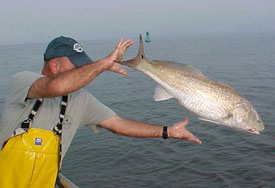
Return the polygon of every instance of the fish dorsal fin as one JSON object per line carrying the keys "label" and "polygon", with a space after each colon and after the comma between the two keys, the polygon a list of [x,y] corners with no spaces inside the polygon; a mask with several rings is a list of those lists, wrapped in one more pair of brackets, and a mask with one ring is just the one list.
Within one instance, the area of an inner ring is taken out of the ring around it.
{"label": "fish dorsal fin", "polygon": [[174,69],[181,70],[192,74],[201,76],[206,77],[202,74],[201,70],[193,65],[187,64],[183,64],[170,61],[154,60],[153,59],[152,64],[153,64],[161,66],[168,67]]}
{"label": "fish dorsal fin", "polygon": [[154,101],[162,101],[167,100],[171,98],[173,98],[173,96],[172,96],[165,91],[159,84],[155,89],[154,97]]}

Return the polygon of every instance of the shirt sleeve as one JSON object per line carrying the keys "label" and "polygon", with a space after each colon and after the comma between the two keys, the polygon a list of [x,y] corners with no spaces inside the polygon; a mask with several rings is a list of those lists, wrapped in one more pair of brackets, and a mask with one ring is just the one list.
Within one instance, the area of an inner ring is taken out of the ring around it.
{"label": "shirt sleeve", "polygon": [[27,99],[28,92],[33,82],[42,76],[38,74],[33,72],[28,71],[24,71],[16,74],[12,77],[11,83],[9,88],[8,89],[8,99],[10,104],[16,105],[25,106],[26,102],[26,97]]}
{"label": "shirt sleeve", "polygon": [[116,113],[102,103],[97,100],[94,96],[87,92],[86,105],[86,110],[83,117],[81,125],[85,125],[91,129],[96,132],[98,127],[97,127],[100,122],[104,120],[108,119],[115,115]]}

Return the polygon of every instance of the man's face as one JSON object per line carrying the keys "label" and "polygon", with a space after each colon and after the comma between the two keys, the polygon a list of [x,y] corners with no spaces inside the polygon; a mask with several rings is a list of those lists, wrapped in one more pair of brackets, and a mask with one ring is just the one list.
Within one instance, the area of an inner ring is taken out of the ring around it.
{"label": "man's face", "polygon": [[41,75],[53,76],[57,75],[57,74],[69,71],[77,67],[66,57],[57,57],[59,58],[55,58],[45,63],[45,64],[41,72],[43,74]]}

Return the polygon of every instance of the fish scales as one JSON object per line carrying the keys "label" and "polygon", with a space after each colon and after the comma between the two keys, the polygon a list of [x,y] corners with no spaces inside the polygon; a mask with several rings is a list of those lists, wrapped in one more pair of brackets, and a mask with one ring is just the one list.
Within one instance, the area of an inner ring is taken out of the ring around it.
{"label": "fish scales", "polygon": [[[229,98],[228,95],[224,95],[226,87],[225,88],[223,84],[221,87],[213,85],[215,83],[209,83],[209,81],[204,78],[200,76],[196,76],[186,73],[167,68],[164,71],[164,67],[155,66],[150,64],[144,72],[153,79],[165,87],[170,86],[168,90],[171,92],[177,92],[181,91],[183,93],[179,94],[186,97],[180,97],[181,101],[180,102],[187,108],[198,115],[205,116],[210,115],[214,118],[220,118],[225,116],[226,110],[233,107],[229,102],[225,101],[224,97]],[[216,93],[217,88],[221,91]],[[157,70],[162,68],[162,71]]]}

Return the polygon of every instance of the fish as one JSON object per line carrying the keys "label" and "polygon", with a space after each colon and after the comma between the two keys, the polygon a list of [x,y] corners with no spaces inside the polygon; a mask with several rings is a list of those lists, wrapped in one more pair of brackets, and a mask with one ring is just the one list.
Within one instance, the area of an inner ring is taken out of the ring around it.
{"label": "fish", "polygon": [[142,36],[140,34],[139,41],[139,48],[137,56],[132,59],[124,61],[118,61],[116,62],[142,72],[158,83],[154,93],[154,101],[162,101],[174,98],[178,100],[179,104],[181,105],[194,114],[197,115],[200,120],[230,127],[240,131],[243,131],[258,135],[265,128],[264,123],[252,104],[243,96],[235,91],[233,88],[228,85],[221,82],[209,79],[203,75],[200,69],[193,65],[161,60],[155,60],[149,61],[146,57],[144,51]]}

